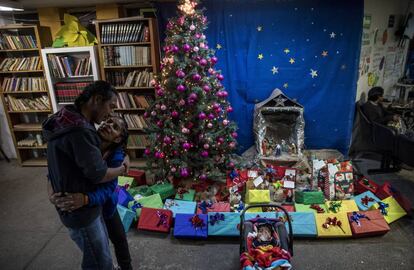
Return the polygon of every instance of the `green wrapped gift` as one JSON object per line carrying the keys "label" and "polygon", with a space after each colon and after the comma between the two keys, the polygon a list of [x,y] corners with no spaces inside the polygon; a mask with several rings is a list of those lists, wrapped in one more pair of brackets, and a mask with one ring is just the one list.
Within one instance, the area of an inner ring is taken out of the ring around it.
{"label": "green wrapped gift", "polygon": [[296,191],[295,194],[295,200],[297,203],[306,204],[304,205],[317,204],[323,204],[325,201],[324,195],[322,191]]}
{"label": "green wrapped gift", "polygon": [[138,217],[139,217],[141,213],[141,209],[144,207],[149,208],[154,208],[161,209],[163,208],[163,204],[161,198],[159,194],[154,194],[149,196],[141,198],[137,200],[132,201],[128,203],[128,208],[136,212],[137,216]]}
{"label": "green wrapped gift", "polygon": [[179,200],[190,201],[194,201],[195,195],[195,190],[191,189],[178,188],[177,193],[175,197],[175,199]]}
{"label": "green wrapped gift", "polygon": [[[318,210],[320,211],[319,213],[326,213],[328,212],[325,205],[323,204],[318,204],[308,205],[295,203],[295,211],[298,212],[311,212],[318,213]],[[323,209],[323,212],[322,211]]]}
{"label": "green wrapped gift", "polygon": [[129,188],[128,191],[132,197],[133,197],[139,194],[140,195],[146,197],[152,195],[153,193],[149,186],[145,185],[141,185],[143,186],[132,187],[134,188]]}
{"label": "green wrapped gift", "polygon": [[118,179],[118,186],[119,186],[123,187],[128,190],[129,188],[133,187],[137,186],[136,185],[135,181],[133,177],[119,176]]}
{"label": "green wrapped gift", "polygon": [[175,195],[175,190],[172,184],[170,183],[159,183],[161,184],[157,184],[150,186],[150,188],[154,194],[155,193],[160,194],[160,195],[162,199],[163,200],[167,198]]}

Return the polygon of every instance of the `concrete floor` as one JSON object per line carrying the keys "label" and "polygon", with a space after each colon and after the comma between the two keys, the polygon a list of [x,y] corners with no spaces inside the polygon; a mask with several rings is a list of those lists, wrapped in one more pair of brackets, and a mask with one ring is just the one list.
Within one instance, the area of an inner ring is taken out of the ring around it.
{"label": "concrete floor", "polygon": [[[15,162],[9,163],[0,160],[0,179],[1,189],[0,204],[0,269],[79,269],[81,254],[69,237],[65,228],[61,224],[56,212],[47,200],[46,189],[46,168],[21,168]],[[414,222],[412,218],[406,217],[391,225],[391,230],[386,236],[361,239],[325,240],[316,239],[308,240],[295,240],[293,265],[295,269],[414,269]],[[205,241],[178,240],[166,235],[139,231],[132,228],[128,234],[128,239],[135,269],[186,269],[218,269],[222,270],[239,269],[239,246],[237,240],[221,239],[209,239]],[[399,189],[414,200],[414,181],[413,172],[404,171],[396,174],[374,176],[373,179],[380,183],[386,180],[391,181],[395,187]],[[362,168],[378,166],[376,162],[363,161]]]}

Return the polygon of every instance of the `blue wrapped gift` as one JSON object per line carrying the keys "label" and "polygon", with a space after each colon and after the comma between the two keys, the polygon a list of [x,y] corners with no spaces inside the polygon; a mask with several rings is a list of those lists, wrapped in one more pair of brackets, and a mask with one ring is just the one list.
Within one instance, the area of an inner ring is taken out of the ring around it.
{"label": "blue wrapped gift", "polygon": [[171,199],[166,199],[165,203],[163,208],[166,209],[171,210],[173,213],[173,217],[175,217],[177,213],[184,214],[194,214],[196,210],[197,204],[196,202],[192,201],[187,201]]}
{"label": "blue wrapped gift", "polygon": [[230,212],[209,212],[208,215],[208,235],[217,236],[240,236],[240,232],[238,226],[240,223],[240,213]]}
{"label": "blue wrapped gift", "polygon": [[365,211],[369,210],[369,208],[381,200],[370,191],[366,191],[352,198],[356,203],[358,207],[361,211]]}
{"label": "blue wrapped gift", "polygon": [[121,220],[125,231],[126,232],[128,231],[132,223],[135,218],[136,214],[135,212],[123,206],[118,204],[117,206],[117,210],[119,214]]}
{"label": "blue wrapped gift", "polygon": [[208,216],[205,214],[182,214],[178,213],[175,217],[174,233],[174,237],[179,238],[204,239],[206,239],[208,234]]}
{"label": "blue wrapped gift", "polygon": [[[315,218],[315,214],[312,212],[289,212],[289,214],[292,225],[293,236],[296,237],[317,237],[317,231]],[[277,215],[277,216],[285,221],[286,221],[285,214],[281,212],[280,211]],[[285,225],[289,233],[289,227],[287,222],[285,222]]]}
{"label": "blue wrapped gift", "polygon": [[244,218],[245,216],[245,220],[255,219],[255,218],[259,217],[269,219],[276,219],[277,215],[277,213],[275,212],[253,212],[251,213],[245,213]]}
{"label": "blue wrapped gift", "polygon": [[118,192],[118,204],[124,206],[124,207],[128,207],[128,204],[129,202],[134,200],[135,199],[131,196],[129,192],[127,192],[124,188],[120,188]]}

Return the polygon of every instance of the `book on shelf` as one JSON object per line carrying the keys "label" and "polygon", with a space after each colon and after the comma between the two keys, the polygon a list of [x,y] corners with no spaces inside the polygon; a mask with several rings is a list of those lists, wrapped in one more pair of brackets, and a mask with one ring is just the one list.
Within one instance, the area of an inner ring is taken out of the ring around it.
{"label": "book on shelf", "polygon": [[148,126],[143,116],[135,114],[123,114],[124,118],[127,123],[129,129],[130,128],[143,129],[148,127]]}
{"label": "book on shelf", "polygon": [[131,135],[128,137],[128,141],[127,146],[130,147],[145,147],[150,144],[149,143],[148,139],[146,135]]}
{"label": "book on shelf", "polygon": [[69,82],[67,83],[59,82],[55,84],[55,88],[56,98],[58,103],[69,103],[74,102],[77,97],[90,82],[72,82],[74,83]]}
{"label": "book on shelf", "polygon": [[28,49],[32,49],[37,48],[36,41],[36,39],[31,35],[18,35],[17,33],[13,33],[9,32],[10,33],[0,33],[0,49],[3,50],[13,50]]}
{"label": "book on shelf", "polygon": [[7,77],[3,79],[2,90],[6,92],[22,92],[43,91],[47,91],[47,83],[44,77]]}
{"label": "book on shelf", "polygon": [[122,43],[150,42],[149,30],[148,26],[143,23],[145,22],[131,22],[129,23],[114,23],[102,24],[101,33],[101,44]]}
{"label": "book on shelf", "polygon": [[118,94],[117,107],[121,109],[130,109],[141,108],[145,109],[148,108],[153,101],[153,97],[149,96],[137,95],[133,95],[135,94],[124,92],[122,92]]}
{"label": "book on shelf", "polygon": [[108,82],[117,87],[151,87],[151,81],[153,80],[154,76],[153,72],[148,71],[148,69],[144,69],[146,70],[140,71],[136,70],[128,72],[129,71],[122,72],[118,71],[110,72],[106,71],[106,78]]}
{"label": "book on shelf", "polygon": [[7,105],[8,104],[9,111],[20,111],[41,110],[50,110],[50,108],[49,99],[47,95],[43,95],[40,97],[34,98],[28,99],[30,98],[17,98],[10,96],[5,97]]}
{"label": "book on shelf", "polygon": [[104,66],[136,66],[151,65],[150,48],[145,46],[110,46],[102,48],[102,52],[104,57]]}
{"label": "book on shelf", "polygon": [[10,58],[6,58],[1,62],[0,66],[0,70],[3,71],[16,71],[37,70],[41,70],[42,68],[42,64],[39,56],[35,56],[31,57],[22,57]]}
{"label": "book on shelf", "polygon": [[89,56],[81,57],[76,57],[68,55],[59,55],[49,54],[48,57],[49,64],[52,73],[54,77],[59,78],[68,78],[78,76],[87,76],[91,75],[91,61]]}

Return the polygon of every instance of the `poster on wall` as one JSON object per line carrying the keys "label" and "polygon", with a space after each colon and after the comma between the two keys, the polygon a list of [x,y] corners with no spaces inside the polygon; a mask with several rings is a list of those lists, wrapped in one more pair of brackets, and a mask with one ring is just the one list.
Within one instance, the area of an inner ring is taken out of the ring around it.
{"label": "poster on wall", "polygon": [[370,66],[371,61],[371,57],[372,47],[370,46],[363,46],[361,49],[361,53],[359,66],[359,70],[360,76],[362,76],[368,73]]}
{"label": "poster on wall", "polygon": [[363,21],[363,28],[366,29],[370,29],[371,25],[372,16],[369,14],[364,14]]}
{"label": "poster on wall", "polygon": [[383,77],[384,83],[392,83],[395,72],[395,68],[396,68],[395,64],[396,56],[396,48],[394,47],[388,47],[385,58],[384,75],[384,79]]}

